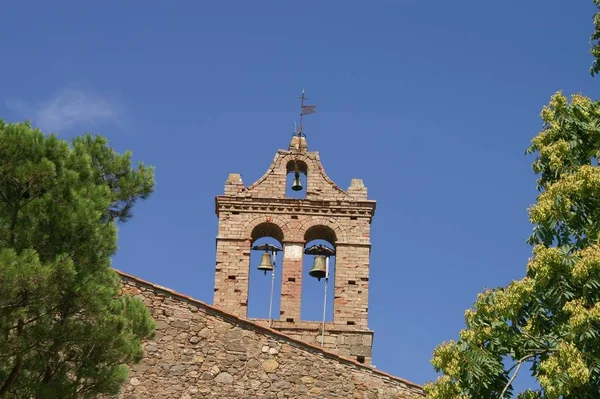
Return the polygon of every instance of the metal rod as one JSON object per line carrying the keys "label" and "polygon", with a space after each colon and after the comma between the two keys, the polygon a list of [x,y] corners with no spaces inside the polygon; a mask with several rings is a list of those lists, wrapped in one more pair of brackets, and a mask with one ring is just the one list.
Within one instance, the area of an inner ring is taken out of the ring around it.
{"label": "metal rod", "polygon": [[301,98],[301,108],[299,124],[298,132],[298,136],[299,140],[301,138],[302,130],[302,124],[303,112],[302,112],[304,104],[305,97],[304,93],[304,89],[303,87]]}
{"label": "metal rod", "polygon": [[321,346],[324,347],[324,337],[325,327],[326,313],[327,295],[327,291],[329,272],[329,256],[326,256],[325,260],[326,262],[326,273],[325,278],[324,295],[323,316],[322,323]]}
{"label": "metal rod", "polygon": [[272,277],[271,292],[270,296],[269,313],[269,327],[271,327],[272,323],[272,307],[274,292],[275,275],[276,257],[276,251],[273,251],[273,264]]}
{"label": "metal rod", "polygon": [[325,322],[326,310],[327,294],[327,290],[328,280],[326,277],[325,281],[324,294],[324,302],[323,313],[321,341],[321,346],[324,347],[324,340]]}

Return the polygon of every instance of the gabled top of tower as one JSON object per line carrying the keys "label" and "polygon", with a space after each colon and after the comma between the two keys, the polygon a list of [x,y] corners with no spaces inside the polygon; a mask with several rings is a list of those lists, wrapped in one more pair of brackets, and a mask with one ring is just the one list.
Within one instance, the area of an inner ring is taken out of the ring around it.
{"label": "gabled top of tower", "polygon": [[305,98],[303,90],[301,98],[300,122],[297,130],[294,134],[287,150],[278,150],[272,163],[264,175],[251,185],[245,187],[240,174],[234,173],[230,174],[226,182],[225,191],[225,196],[278,199],[291,198],[286,195],[286,186],[287,176],[292,172],[296,177],[295,183],[300,183],[299,175],[303,173],[306,177],[306,188],[302,188],[300,184],[294,184],[294,189],[306,189],[305,200],[314,201],[334,200],[359,201],[367,201],[367,189],[361,179],[354,178],[346,191],[337,186],[327,175],[321,162],[318,152],[309,152],[306,137],[303,133],[302,118],[306,115],[315,113],[315,105],[304,105]]}
{"label": "gabled top of tower", "polygon": [[361,179],[353,178],[349,187],[345,192],[327,176],[317,151],[309,152],[305,136],[294,135],[287,150],[278,150],[271,164],[262,177],[249,186],[245,186],[239,173],[230,173],[225,185],[225,196],[261,198],[291,198],[286,196],[286,184],[288,174],[297,172],[306,175],[306,200],[312,201],[316,200],[320,201],[327,200],[367,201],[367,189]]}

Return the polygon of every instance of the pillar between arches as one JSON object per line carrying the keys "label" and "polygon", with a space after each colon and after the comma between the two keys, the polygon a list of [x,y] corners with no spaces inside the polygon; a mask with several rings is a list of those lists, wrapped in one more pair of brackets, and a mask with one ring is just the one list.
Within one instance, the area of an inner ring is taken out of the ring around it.
{"label": "pillar between arches", "polygon": [[302,271],[303,259],[304,242],[290,241],[285,241],[283,244],[282,281],[280,311],[280,320],[290,322],[299,322],[301,318]]}

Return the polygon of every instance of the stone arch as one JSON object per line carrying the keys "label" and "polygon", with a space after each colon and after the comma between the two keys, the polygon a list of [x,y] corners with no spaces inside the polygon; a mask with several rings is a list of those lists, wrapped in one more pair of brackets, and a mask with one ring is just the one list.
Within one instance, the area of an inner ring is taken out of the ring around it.
{"label": "stone arch", "polygon": [[261,238],[270,237],[276,240],[281,244],[283,241],[283,234],[282,230],[278,225],[271,222],[264,222],[257,225],[252,229],[251,236],[251,242],[252,244]]}
{"label": "stone arch", "polygon": [[331,243],[335,245],[335,242],[347,242],[346,233],[339,222],[334,219],[328,218],[323,218],[313,217],[303,222],[299,227],[296,233],[297,235],[296,239],[299,241],[304,241],[307,237],[307,233],[311,228],[321,226],[331,230],[330,235],[332,231],[333,232],[335,240],[336,241]]}
{"label": "stone arch", "polygon": [[[324,245],[330,248],[336,248],[336,244],[344,234],[342,230],[335,220],[315,217],[312,217],[300,225],[299,231],[304,243],[303,247],[304,251],[314,245]],[[314,278],[309,276],[309,272],[318,258],[309,254],[308,256],[303,259],[302,270],[302,274],[307,277],[302,279],[300,312],[302,320],[312,321],[319,320],[322,316],[322,307],[314,307],[314,302],[311,298],[322,295],[323,281]],[[326,321],[332,321],[335,313],[335,290],[330,290],[327,294],[327,301],[329,304],[326,315]],[[334,255],[328,259],[329,265],[329,274],[328,278],[335,284],[337,277],[337,257]]]}
{"label": "stone arch", "polygon": [[260,178],[250,185],[243,190],[250,191],[259,186],[278,170],[284,169],[289,173],[288,167],[289,163],[295,160],[302,164],[306,166],[302,172],[306,174],[309,163],[311,167],[313,167],[311,159],[304,154],[294,154],[291,152],[285,152],[280,151],[276,155],[271,164],[267,170]]}
{"label": "stone arch", "polygon": [[301,172],[308,174],[308,170],[312,171],[313,176],[319,176],[335,191],[347,197],[347,193],[333,182],[326,173],[319,156],[318,153],[297,154],[291,152],[286,154],[280,155],[279,159],[276,159],[272,166],[273,166],[273,170],[279,168],[284,161],[287,167],[294,160],[305,165],[307,170]]}
{"label": "stone arch", "polygon": [[310,181],[307,163],[303,160],[295,159],[289,159],[285,165],[285,173],[286,177],[285,186],[285,198],[303,199],[307,199],[308,190]]}
{"label": "stone arch", "polygon": [[[252,242],[261,237],[267,236],[271,233],[279,234],[281,239],[277,237],[271,236],[277,239],[282,243],[288,237],[290,230],[288,222],[279,216],[275,215],[258,215],[251,219],[246,223],[242,238],[248,239]],[[265,231],[260,231],[261,228],[268,229]],[[266,235],[260,235],[262,234],[268,234]]]}
{"label": "stone arch", "polygon": [[304,235],[304,241],[307,243],[319,239],[324,240],[335,246],[335,244],[337,241],[337,236],[334,231],[331,227],[320,224],[309,227],[306,231]]}
{"label": "stone arch", "polygon": [[273,186],[285,189],[285,177],[290,171],[289,165],[295,161],[302,165],[302,173],[306,174],[307,178],[311,183],[327,187],[327,195],[342,198],[351,198],[347,193],[333,182],[326,173],[319,156],[317,152],[307,153],[298,153],[290,151],[284,151],[280,150],[275,156],[267,171],[257,180],[249,186],[242,189],[242,192],[257,192],[266,197],[281,197],[285,196],[285,191],[273,191]]}
{"label": "stone arch", "polygon": [[297,159],[299,160],[293,159],[290,160],[286,162],[286,171],[287,173],[291,173],[295,171],[295,167],[297,167],[299,173],[307,174],[308,170],[308,166],[306,162],[303,160]]}

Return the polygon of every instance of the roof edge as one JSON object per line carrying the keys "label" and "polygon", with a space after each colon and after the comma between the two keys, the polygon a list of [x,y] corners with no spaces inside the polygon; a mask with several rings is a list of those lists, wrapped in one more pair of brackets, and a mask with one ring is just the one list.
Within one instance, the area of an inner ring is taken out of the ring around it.
{"label": "roof edge", "polygon": [[269,334],[275,335],[298,346],[322,353],[328,357],[336,359],[341,362],[353,365],[353,366],[367,370],[371,372],[411,386],[416,388],[423,389],[423,386],[363,364],[349,358],[344,357],[322,348],[291,337],[281,332],[271,328],[262,326],[256,323],[227,312],[221,309],[189,296],[142,279],[117,269],[112,269],[123,278],[142,284],[157,290],[165,292],[184,300],[209,310],[235,322],[246,325]]}

